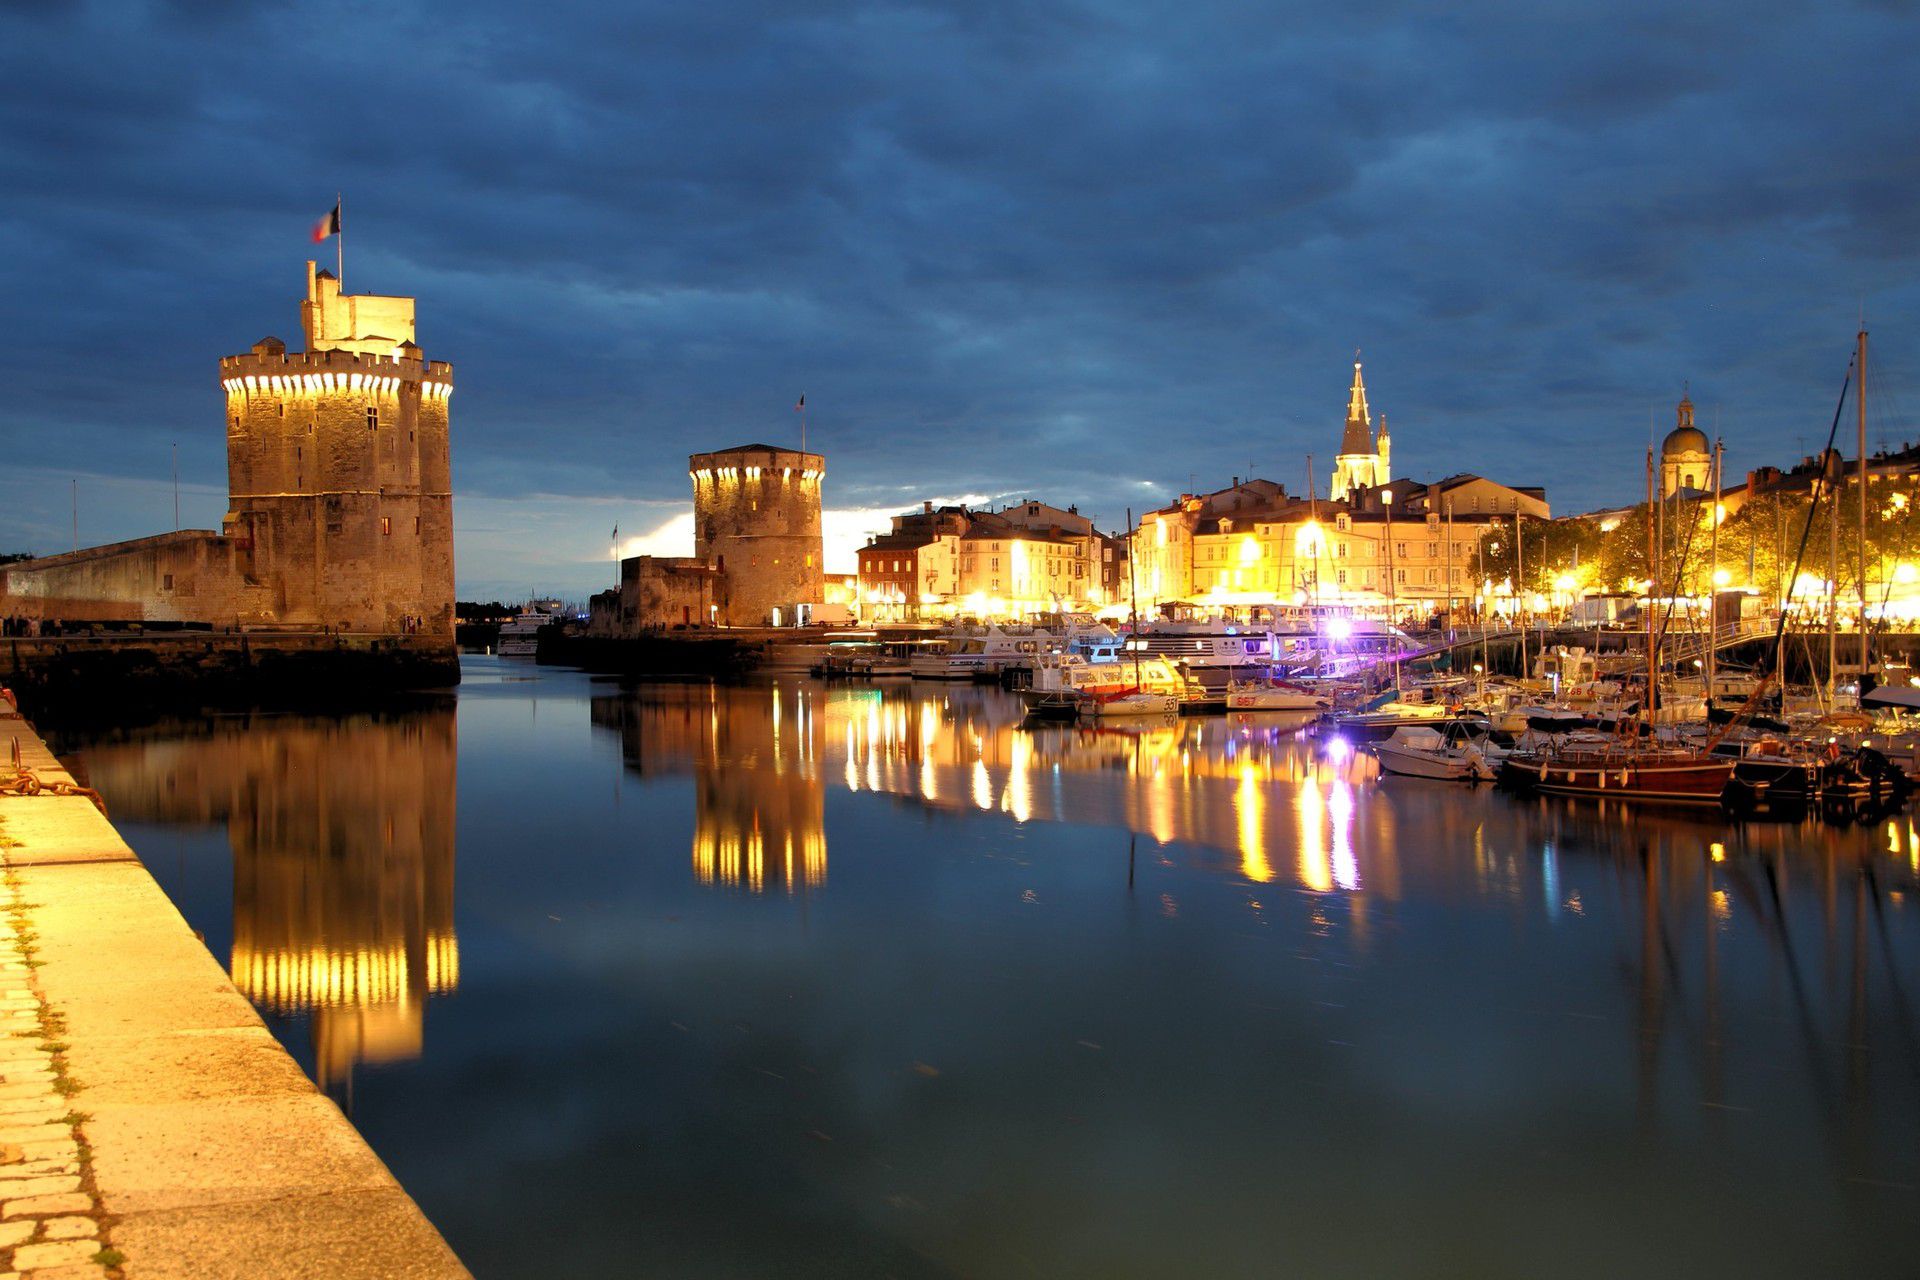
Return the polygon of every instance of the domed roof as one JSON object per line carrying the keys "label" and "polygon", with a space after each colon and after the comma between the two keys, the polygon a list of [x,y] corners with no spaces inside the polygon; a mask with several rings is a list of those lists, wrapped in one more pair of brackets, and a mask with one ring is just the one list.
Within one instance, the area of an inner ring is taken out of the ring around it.
{"label": "domed roof", "polygon": [[1689,425],[1676,428],[1665,437],[1662,446],[1662,456],[1668,458],[1684,454],[1707,454],[1711,452],[1709,440],[1703,431]]}
{"label": "domed roof", "polygon": [[1665,438],[1662,445],[1662,458],[1670,458],[1687,454],[1708,454],[1712,450],[1707,436],[1693,425],[1694,407],[1689,396],[1683,396],[1677,407],[1677,426]]}

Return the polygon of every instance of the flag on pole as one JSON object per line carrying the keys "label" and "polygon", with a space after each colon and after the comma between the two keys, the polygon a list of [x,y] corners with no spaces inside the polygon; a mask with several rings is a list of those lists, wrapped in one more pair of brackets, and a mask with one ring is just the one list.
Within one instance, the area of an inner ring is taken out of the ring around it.
{"label": "flag on pole", "polygon": [[796,411],[804,411],[805,407],[805,395],[801,393],[796,404]]}
{"label": "flag on pole", "polygon": [[314,225],[311,235],[313,243],[319,243],[330,236],[341,233],[341,208],[338,201],[331,211]]}

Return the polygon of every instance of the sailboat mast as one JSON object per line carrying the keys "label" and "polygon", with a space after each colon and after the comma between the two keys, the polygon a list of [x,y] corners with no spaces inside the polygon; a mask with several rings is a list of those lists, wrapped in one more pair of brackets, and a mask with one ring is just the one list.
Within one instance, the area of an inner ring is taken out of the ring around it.
{"label": "sailboat mast", "polygon": [[1865,680],[1869,661],[1869,643],[1867,623],[1867,549],[1869,482],[1866,405],[1867,377],[1867,333],[1863,324],[1857,336],[1858,385],[1856,391],[1859,459],[1858,463],[1859,507],[1858,589],[1859,599],[1859,660],[1858,695],[1863,700],[1866,692]]}
{"label": "sailboat mast", "polygon": [[1527,648],[1527,630],[1525,608],[1524,567],[1522,533],[1522,516],[1516,505],[1514,513],[1514,530],[1516,561],[1515,588],[1516,620],[1520,625],[1519,642],[1519,678],[1528,679]]}
{"label": "sailboat mast", "polygon": [[1823,471],[1827,473],[1826,487],[1830,499],[1829,520],[1829,559],[1827,579],[1827,659],[1826,706],[1829,712],[1833,711],[1837,684],[1837,615],[1838,593],[1837,571],[1838,559],[1839,495],[1834,486],[1843,478],[1844,473],[1836,450],[1832,450],[1823,459]]}
{"label": "sailboat mast", "polygon": [[1128,566],[1130,617],[1130,631],[1128,647],[1133,651],[1136,677],[1136,692],[1141,687],[1137,598],[1134,562],[1134,543],[1137,532],[1131,517],[1131,508],[1126,511],[1127,524],[1130,531],[1128,541]]}
{"label": "sailboat mast", "polygon": [[1711,709],[1717,662],[1717,633],[1719,584],[1718,539],[1722,501],[1722,469],[1724,448],[1722,441],[1716,436],[1713,461],[1713,506],[1710,513],[1711,525],[1711,565],[1708,583],[1708,602],[1705,667],[1706,673],[1706,705]]}
{"label": "sailboat mast", "polygon": [[1314,478],[1313,465],[1313,456],[1310,452],[1307,456],[1307,478],[1309,491],[1310,521],[1316,533],[1312,541],[1313,550],[1312,603],[1316,615],[1315,622],[1317,626],[1317,609],[1319,602],[1319,565],[1323,540],[1323,532],[1318,525],[1317,516],[1317,491]]}
{"label": "sailboat mast", "polygon": [[1653,722],[1655,697],[1657,685],[1657,661],[1654,624],[1655,602],[1658,596],[1659,568],[1656,518],[1653,449],[1649,446],[1646,467],[1648,503],[1648,555],[1649,573],[1647,607],[1645,612],[1647,663],[1646,713],[1649,723]]}

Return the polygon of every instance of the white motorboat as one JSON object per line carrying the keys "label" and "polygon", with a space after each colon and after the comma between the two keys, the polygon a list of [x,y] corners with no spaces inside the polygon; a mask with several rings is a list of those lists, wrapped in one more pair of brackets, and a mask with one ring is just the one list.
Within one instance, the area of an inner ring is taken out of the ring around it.
{"label": "white motorboat", "polygon": [[1402,776],[1444,780],[1493,780],[1506,753],[1483,731],[1458,721],[1438,727],[1402,726],[1387,739],[1370,746],[1383,771]]}
{"label": "white motorboat", "polygon": [[1029,629],[1006,629],[996,625],[978,629],[956,629],[945,634],[939,643],[925,646],[910,658],[910,672],[915,679],[992,680],[1008,665],[1030,665],[1036,656],[1050,649],[1053,639],[1050,634]]}
{"label": "white motorboat", "polygon": [[1331,698],[1325,693],[1287,682],[1253,681],[1237,681],[1228,685],[1226,696],[1227,711],[1324,711],[1332,705]]}
{"label": "white motorboat", "polygon": [[556,599],[530,601],[527,607],[511,619],[499,625],[495,654],[504,658],[535,658],[537,654],[537,638],[541,627],[562,620],[564,605]]}

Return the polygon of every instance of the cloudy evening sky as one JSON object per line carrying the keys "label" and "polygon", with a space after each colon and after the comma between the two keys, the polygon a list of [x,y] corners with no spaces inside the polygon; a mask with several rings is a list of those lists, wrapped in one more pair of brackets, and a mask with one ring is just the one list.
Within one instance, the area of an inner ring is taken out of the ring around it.
{"label": "cloudy evening sky", "polygon": [[1653,410],[1664,432],[1685,381],[1736,470],[1795,459],[1824,439],[1862,304],[1875,338],[1876,442],[1909,439],[1919,406],[1920,10],[1906,3],[1380,5],[1376,3],[551,4],[12,3],[0,5],[0,550],[64,550],[78,478],[80,540],[97,543],[171,528],[170,446],[178,441],[184,524],[216,528],[225,503],[224,439],[215,361],[269,333],[296,340],[308,226],[346,191],[348,290],[415,295],[427,354],[452,361],[458,576],[462,597],[588,591],[610,580],[608,533],[683,552],[688,452],[750,441],[795,442],[804,391],[842,565],[858,531],[925,497],[1074,501],[1109,527],[1184,490],[1255,471],[1303,491],[1308,453],[1324,492],[1355,347],[1393,429],[1396,473],[1426,479],[1462,469],[1546,487],[1557,512],[1634,498]]}

